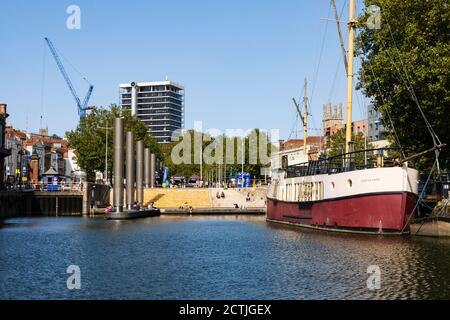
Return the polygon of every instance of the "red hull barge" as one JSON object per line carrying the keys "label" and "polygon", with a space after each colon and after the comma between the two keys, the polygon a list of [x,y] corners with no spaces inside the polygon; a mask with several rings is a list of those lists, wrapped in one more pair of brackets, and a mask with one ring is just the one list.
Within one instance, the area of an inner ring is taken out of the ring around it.
{"label": "red hull barge", "polygon": [[413,212],[416,203],[417,197],[414,193],[404,192],[396,193],[382,193],[355,195],[347,197],[306,202],[299,202],[285,201],[269,198],[267,200],[267,220],[271,222],[283,223],[298,226],[331,231],[378,234],[382,233],[397,234],[409,232],[409,226],[404,227],[409,223],[409,217]]}

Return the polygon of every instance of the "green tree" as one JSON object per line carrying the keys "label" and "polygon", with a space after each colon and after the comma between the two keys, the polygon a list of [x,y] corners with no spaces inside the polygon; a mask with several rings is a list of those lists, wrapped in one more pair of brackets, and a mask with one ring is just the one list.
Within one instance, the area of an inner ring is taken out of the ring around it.
{"label": "green tree", "polygon": [[[337,156],[345,153],[345,128],[343,128],[338,130],[335,134],[330,137],[330,141],[327,147],[326,157],[332,157]],[[352,133],[352,140],[354,143],[354,151],[364,150],[366,144],[368,149],[374,148],[370,142],[364,141],[364,134],[361,132],[356,135]],[[364,158],[365,154],[363,152],[359,153],[356,153],[354,157],[354,162],[360,165],[364,164]],[[370,160],[374,157],[373,153],[369,152],[366,157]]]}
{"label": "green tree", "polygon": [[[88,115],[83,119],[81,119],[79,124],[75,130],[66,132],[66,136],[69,142],[69,146],[76,150],[77,160],[78,165],[86,172],[88,179],[92,180],[95,176],[95,171],[105,172],[105,161],[106,147],[108,148],[108,176],[111,177],[113,161],[113,128],[114,118],[121,116],[124,118],[124,132],[130,131],[134,132],[135,140],[144,140],[144,146],[150,148],[151,152],[156,154],[157,158],[161,159],[161,152],[159,144],[152,137],[148,135],[146,125],[138,119],[131,116],[130,110],[123,110],[113,103],[109,108],[96,108]],[[106,140],[106,133],[108,136],[108,145],[105,146]]]}
{"label": "green tree", "polygon": [[[242,156],[241,150],[242,138],[236,137],[228,137],[224,135],[213,137],[205,133],[197,132],[193,130],[189,130],[175,142],[163,145],[164,165],[168,167],[171,175],[188,177],[195,174],[200,176],[200,168],[199,159],[196,160],[194,155],[195,151],[199,152],[199,150],[195,150],[194,143],[194,134],[202,138],[202,150],[204,151],[208,146],[217,142],[221,138],[223,142],[223,147],[222,154],[223,158],[222,162],[209,164],[204,161],[202,167],[204,180],[210,180],[213,176],[215,181],[219,174],[224,179],[228,179],[231,165],[233,174],[242,170],[241,160]],[[268,157],[270,157],[271,145],[266,133],[257,129],[253,129],[244,139],[245,160],[244,171],[250,173],[252,177],[260,178],[261,167],[270,165],[266,163],[262,163],[263,159],[260,158],[259,148],[263,147],[259,144],[262,142],[266,144],[266,149],[268,153]],[[172,153],[173,148],[189,137],[191,142],[190,154],[188,163],[173,164]],[[256,151],[256,163],[249,163],[250,153],[249,141],[252,134],[254,139],[256,139],[257,145],[252,145],[252,151]],[[232,156],[227,154],[227,144],[233,146],[232,154],[233,154],[231,163],[226,159]],[[216,156],[215,152],[212,152],[212,157]]]}
{"label": "green tree", "polygon": [[[163,159],[164,166],[169,167],[169,176],[180,176],[189,177],[195,174],[200,176],[200,165],[195,163],[194,154],[195,150],[194,145],[194,134],[200,135],[202,134],[191,129],[186,132],[181,136],[180,136],[178,141],[174,141],[163,145],[162,148],[163,155]],[[174,164],[172,160],[172,151],[174,147],[180,143],[183,143],[184,139],[190,138],[190,153],[189,160],[185,163],[178,164]],[[202,143],[203,149],[207,144],[208,142],[204,141]]]}
{"label": "green tree", "polygon": [[[443,143],[448,143],[450,136],[449,114],[450,110],[450,92],[449,88],[450,70],[450,5],[449,1],[435,0],[365,0],[366,6],[375,5],[381,8],[381,29],[371,29],[364,23],[368,18],[367,14],[359,18],[359,33],[357,48],[362,58],[362,67],[359,73],[359,87],[363,89],[380,111],[388,126],[389,140],[395,141],[394,128],[407,156],[427,149],[433,146],[433,142],[415,101],[414,94],[434,130]],[[414,161],[418,169],[429,170],[434,160],[433,154],[427,154]],[[444,148],[440,158],[441,166],[450,169],[450,155],[449,148]]]}
{"label": "green tree", "polygon": [[[270,166],[270,162],[266,164],[266,159],[261,159],[262,155],[266,156],[270,158],[271,154],[272,148],[267,132],[259,130],[260,129],[256,128],[251,130],[251,131],[248,135],[244,137],[244,143],[245,161],[243,171],[250,173],[252,180],[255,176],[258,180],[258,178],[262,178],[261,172],[261,168]],[[242,153],[239,153],[238,145],[242,146],[242,138],[236,137],[230,137],[228,138],[234,140],[234,147],[235,145],[234,154],[235,159],[232,167],[233,175],[237,172],[242,172]],[[253,152],[256,157],[256,163],[250,163],[250,153]],[[256,142],[251,139],[256,139],[257,143],[255,146],[254,143]],[[262,147],[261,143],[266,144]]]}

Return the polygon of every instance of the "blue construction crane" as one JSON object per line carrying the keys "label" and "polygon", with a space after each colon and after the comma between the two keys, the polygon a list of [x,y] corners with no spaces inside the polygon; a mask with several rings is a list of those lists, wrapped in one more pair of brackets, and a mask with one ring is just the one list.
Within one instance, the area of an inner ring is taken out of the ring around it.
{"label": "blue construction crane", "polygon": [[68,75],[66,72],[61,60],[58,54],[56,49],[50,39],[46,37],[45,39],[59,69],[70,90],[71,93],[75,100],[77,104],[77,108],[80,119],[85,118],[87,109],[88,110],[96,108],[92,106],[87,106],[89,100],[93,90],[93,86],[84,76],[83,78],[89,85],[88,91],[82,103],[78,96]]}

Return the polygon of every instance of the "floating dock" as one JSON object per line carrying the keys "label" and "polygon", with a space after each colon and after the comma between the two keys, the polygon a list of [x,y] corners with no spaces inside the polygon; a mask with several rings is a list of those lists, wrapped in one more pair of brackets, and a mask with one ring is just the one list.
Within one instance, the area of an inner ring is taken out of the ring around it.
{"label": "floating dock", "polygon": [[160,210],[156,208],[151,208],[153,209],[131,210],[127,210],[120,212],[111,212],[105,213],[105,219],[112,220],[126,220],[142,218],[149,217],[159,216],[160,214]]}

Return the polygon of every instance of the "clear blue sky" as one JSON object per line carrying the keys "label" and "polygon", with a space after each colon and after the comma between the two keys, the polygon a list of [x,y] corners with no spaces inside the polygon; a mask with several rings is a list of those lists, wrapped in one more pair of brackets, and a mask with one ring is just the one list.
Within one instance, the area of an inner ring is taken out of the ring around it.
{"label": "clear blue sky", "polygon": [[[102,106],[118,102],[118,84],[123,82],[164,80],[166,77],[185,86],[186,128],[193,127],[193,121],[202,120],[205,128],[231,129],[260,127],[265,129],[280,128],[281,138],[287,138],[293,128],[296,113],[290,97],[302,95],[303,77],[308,78],[312,107],[311,129],[320,128],[323,102],[345,102],[345,76],[335,24],[320,19],[329,15],[329,1],[297,0],[246,1],[238,0],[216,1],[209,0],[171,1],[87,1],[83,0],[59,1],[17,1],[3,1],[0,11],[0,101],[8,104],[10,116],[9,121],[14,127],[36,132],[40,125],[40,114],[43,113],[43,127],[48,126],[50,133],[63,134],[77,125],[78,118],[74,101],[44,41],[47,35],[63,55],[95,85],[90,105]],[[66,7],[76,3],[81,9],[81,30],[66,29]],[[63,61],[72,79],[80,97],[84,97],[88,86],[67,62]],[[365,107],[357,102],[355,94],[354,119],[365,117]],[[318,61],[326,28],[326,33],[320,67]],[[347,19],[349,5],[345,3],[343,20]],[[344,0],[337,0],[338,11],[344,6]],[[312,85],[318,68],[314,92]],[[345,37],[347,28],[343,25]]]}

